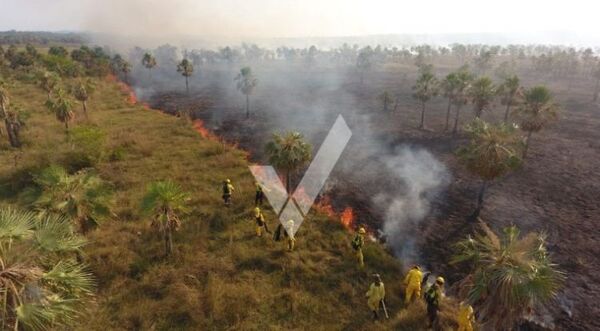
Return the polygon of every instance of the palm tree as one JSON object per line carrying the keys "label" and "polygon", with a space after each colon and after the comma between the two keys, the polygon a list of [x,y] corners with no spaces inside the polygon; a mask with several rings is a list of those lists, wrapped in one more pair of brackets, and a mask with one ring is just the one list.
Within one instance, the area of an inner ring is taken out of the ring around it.
{"label": "palm tree", "polygon": [[274,134],[271,141],[266,144],[266,152],[269,157],[269,162],[275,167],[285,171],[286,189],[288,193],[291,193],[291,176],[299,169],[311,160],[312,147],[304,139],[303,135],[298,132],[288,132],[286,135]]}
{"label": "palm tree", "polygon": [[453,130],[453,134],[456,134],[458,130],[458,126],[461,108],[466,105],[469,101],[468,92],[470,88],[471,84],[473,80],[473,76],[465,65],[456,72],[456,87],[455,94],[453,102],[456,108]]}
{"label": "palm tree", "polygon": [[0,330],[29,330],[68,329],[85,309],[86,305],[93,296],[94,282],[92,275],[73,257],[86,243],[85,239],[75,234],[72,230],[68,220],[57,217],[49,217],[38,221],[33,213],[3,207],[0,211],[0,282],[1,286],[0,297],[1,312],[0,321]]}
{"label": "palm tree", "polygon": [[414,92],[413,97],[418,100],[421,104],[421,116],[419,128],[421,129],[425,129],[425,109],[426,103],[438,94],[439,90],[439,84],[437,79],[430,69],[425,69],[427,70],[422,70],[422,72],[416,83],[413,87]]}
{"label": "palm tree", "polygon": [[51,99],[46,102],[46,106],[55,113],[56,118],[65,125],[66,133],[68,136],[69,132],[69,123],[75,118],[75,114],[72,109],[73,107],[71,99],[67,97],[66,93],[62,89],[58,89],[55,94],[54,99],[55,100]]}
{"label": "palm tree", "polygon": [[172,254],[172,232],[177,230],[180,226],[179,214],[189,211],[186,205],[189,199],[189,194],[181,189],[179,185],[168,180],[155,182],[150,184],[142,201],[141,209],[146,213],[153,214],[152,225],[163,234],[166,255]]}
{"label": "palm tree", "polygon": [[453,263],[472,262],[472,270],[462,283],[462,289],[468,291],[467,297],[469,302],[475,305],[479,321],[490,329],[499,330],[512,330],[515,325],[531,308],[545,304],[556,296],[563,280],[564,276],[552,262],[546,248],[545,234],[530,233],[521,238],[519,229],[515,226],[504,228],[500,236],[493,232],[485,223],[480,222],[480,230],[473,238],[469,237],[457,244],[457,252],[453,259]]}
{"label": "palm tree", "polygon": [[43,89],[47,94],[47,101],[49,101],[51,97],[51,93],[55,90],[60,82],[60,79],[58,75],[52,72],[45,71],[41,73],[40,73],[38,77],[38,81],[37,82],[39,87]]}
{"label": "palm tree", "polygon": [[523,102],[517,110],[517,114],[520,122],[520,128],[527,133],[524,150],[523,151],[523,158],[526,158],[527,153],[530,143],[532,134],[541,130],[549,123],[557,119],[559,107],[557,103],[554,102],[553,97],[549,89],[544,86],[536,86],[524,91]]}
{"label": "palm tree", "polygon": [[469,96],[474,107],[475,117],[480,118],[484,110],[487,110],[493,101],[496,94],[496,88],[490,78],[485,76],[477,79],[473,82],[469,91]]}
{"label": "palm tree", "polygon": [[507,77],[504,81],[499,87],[497,93],[502,96],[501,103],[506,106],[504,118],[504,123],[507,124],[511,106],[517,105],[517,100],[521,93],[521,89],[519,77],[515,75],[511,76]]}
{"label": "palm tree", "polygon": [[70,220],[79,227],[80,231],[84,232],[91,228],[96,226],[111,215],[112,199],[112,192],[107,184],[90,170],[81,170],[70,176],[65,169],[59,166],[51,166],[44,169],[38,174],[33,177],[36,187],[28,190],[25,196],[40,217],[45,217],[49,215],[59,215]]}
{"label": "palm tree", "polygon": [[449,123],[450,117],[451,107],[454,101],[457,87],[459,83],[457,73],[454,72],[447,75],[441,83],[441,90],[443,91],[443,95],[448,98],[447,112],[446,117],[446,121],[444,131],[447,131],[449,128]]}
{"label": "palm tree", "polygon": [[243,67],[235,78],[235,81],[237,81],[237,89],[243,93],[246,97],[246,118],[249,118],[250,113],[249,106],[249,95],[252,93],[258,82],[258,81],[254,76],[252,72],[250,67]]}
{"label": "palm tree", "polygon": [[21,129],[24,125],[23,117],[21,111],[13,109],[8,109],[5,111],[0,113],[0,119],[4,119],[6,129],[9,142],[12,147],[17,148],[21,147],[20,132]]}
{"label": "palm tree", "polygon": [[503,124],[497,126],[489,124],[477,118],[472,123],[467,126],[467,131],[471,136],[471,140],[469,144],[459,149],[458,154],[460,160],[466,167],[468,171],[477,176],[483,181],[477,197],[477,201],[475,210],[471,217],[473,220],[478,217],[483,206],[485,192],[488,186],[489,182],[494,180],[517,168],[521,164],[521,160],[518,155],[518,151],[521,147],[520,138],[516,135],[514,126],[507,126]]}
{"label": "palm tree", "polygon": [[88,78],[84,81],[80,81],[72,88],[72,92],[75,98],[82,103],[83,111],[86,118],[87,118],[87,102],[89,98],[90,94],[94,93],[95,86],[92,80]]}
{"label": "palm tree", "polygon": [[22,119],[21,112],[17,110],[10,108],[10,96],[7,88],[5,84],[0,80],[0,120],[4,120],[6,130],[9,142],[11,146],[17,148],[21,146],[21,142],[19,136],[20,130],[24,124]]}
{"label": "palm tree", "polygon": [[152,80],[152,70],[157,64],[155,57],[153,56],[149,53],[145,53],[142,59],[142,65],[148,69],[149,71],[150,80]]}
{"label": "palm tree", "polygon": [[193,71],[194,70],[193,65],[189,60],[184,58],[177,66],[177,70],[181,75],[185,77],[186,87],[186,93],[189,93],[189,89],[188,80],[191,75],[192,75]]}

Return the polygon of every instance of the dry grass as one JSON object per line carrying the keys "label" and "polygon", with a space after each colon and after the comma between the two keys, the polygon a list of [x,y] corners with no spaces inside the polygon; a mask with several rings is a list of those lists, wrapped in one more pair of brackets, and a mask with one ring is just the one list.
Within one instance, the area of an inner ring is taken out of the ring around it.
{"label": "dry grass", "polygon": [[[92,243],[86,248],[85,257],[98,280],[99,290],[97,302],[78,329],[87,330],[420,330],[425,320],[424,308],[419,304],[402,311],[401,297],[403,293],[401,265],[378,244],[372,243],[365,249],[366,270],[358,270],[350,246],[351,235],[340,224],[321,215],[311,214],[298,232],[295,253],[284,252],[284,243],[254,236],[254,223],[249,219],[253,200],[253,183],[243,152],[199,136],[187,121],[125,102],[125,96],[116,84],[101,79],[89,106],[90,118],[86,122],[77,106],[77,125],[88,122],[102,129],[107,135],[107,157],[96,165],[99,174],[114,186],[116,200],[115,217],[87,235]],[[17,83],[11,90],[14,102],[31,113],[26,129],[22,134],[25,145],[20,152],[10,149],[2,136],[0,146],[0,192],[5,202],[17,203],[18,192],[30,184],[31,173],[48,164],[55,163],[71,168],[67,156],[71,148],[61,125],[44,107],[45,94],[30,84]],[[184,220],[183,227],[174,235],[174,252],[170,258],[164,258],[162,241],[139,211],[140,200],[149,182],[171,178],[192,194],[192,211]],[[364,295],[370,282],[369,274],[379,272],[387,285],[387,303],[393,318],[388,321],[372,323]],[[220,181],[230,177],[238,189],[231,208],[223,208],[220,198]],[[275,229],[274,213],[266,211],[270,227]]]}

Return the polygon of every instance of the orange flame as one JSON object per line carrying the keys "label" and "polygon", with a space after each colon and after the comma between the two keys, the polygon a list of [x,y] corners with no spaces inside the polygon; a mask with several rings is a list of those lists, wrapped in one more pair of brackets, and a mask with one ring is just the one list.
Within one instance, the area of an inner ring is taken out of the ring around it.
{"label": "orange flame", "polygon": [[352,207],[346,207],[342,213],[340,215],[340,219],[343,225],[349,230],[353,228],[354,219],[354,215]]}
{"label": "orange flame", "polygon": [[[106,81],[116,83],[120,89],[122,94],[126,95],[126,100],[128,104],[134,105],[138,103],[138,100],[133,89],[130,86],[123,82],[119,80],[118,79],[114,74],[108,74],[106,77]],[[145,108],[150,108],[146,106],[145,106]]]}
{"label": "orange flame", "polygon": [[197,119],[193,121],[193,126],[196,131],[204,138],[209,139],[214,139],[216,138],[213,133],[208,130],[205,126],[203,121],[199,119]]}
{"label": "orange flame", "polygon": [[354,231],[355,223],[355,217],[353,208],[349,206],[345,208],[341,213],[337,213],[333,207],[330,202],[330,198],[326,196],[317,201],[314,206],[317,211],[326,215],[331,218],[338,219],[343,226],[349,231]]}
{"label": "orange flame", "polygon": [[336,217],[336,213],[332,206],[331,206],[329,197],[326,196],[320,200],[315,204],[315,209],[322,213],[323,213],[332,218]]}

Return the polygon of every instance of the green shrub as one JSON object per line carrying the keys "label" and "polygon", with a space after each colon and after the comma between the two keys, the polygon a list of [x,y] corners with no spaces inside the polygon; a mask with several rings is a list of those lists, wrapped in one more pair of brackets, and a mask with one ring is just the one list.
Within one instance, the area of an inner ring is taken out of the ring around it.
{"label": "green shrub", "polygon": [[82,75],[83,69],[81,65],[68,58],[54,55],[45,55],[42,60],[44,66],[50,71],[56,72],[62,77],[78,77]]}
{"label": "green shrub", "polygon": [[126,152],[125,148],[122,146],[118,146],[114,148],[113,148],[109,155],[108,159],[112,162],[121,161],[125,158]]}
{"label": "green shrub", "polygon": [[104,158],[105,151],[106,135],[101,129],[89,126],[82,126],[71,129],[70,142],[73,150],[67,155],[67,163],[70,168],[80,169],[86,167],[91,167],[95,165]]}

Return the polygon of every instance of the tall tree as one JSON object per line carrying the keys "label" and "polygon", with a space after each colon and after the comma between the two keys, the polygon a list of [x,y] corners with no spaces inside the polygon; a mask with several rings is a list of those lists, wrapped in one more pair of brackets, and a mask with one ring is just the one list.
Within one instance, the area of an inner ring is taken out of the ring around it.
{"label": "tall tree", "polygon": [[54,98],[47,101],[46,106],[52,111],[53,111],[57,119],[65,125],[66,134],[69,135],[69,123],[75,118],[75,114],[72,109],[73,108],[72,101],[66,94],[62,89],[58,89],[55,94]]}
{"label": "tall tree", "polygon": [[476,118],[480,118],[484,111],[488,109],[492,103],[496,95],[496,88],[490,78],[485,76],[477,79],[471,84],[471,88],[469,90],[469,97],[471,100]]}
{"label": "tall tree", "polygon": [[493,232],[485,223],[481,222],[480,229],[474,238],[469,237],[456,245],[457,251],[453,259],[453,263],[471,262],[472,268],[468,275],[461,283],[462,290],[467,292],[468,301],[474,305],[480,322],[488,329],[499,330],[512,330],[525,314],[530,310],[543,305],[555,298],[565,276],[551,260],[546,248],[546,236],[538,233],[530,233],[524,236],[520,236],[520,230],[515,226],[505,227],[500,235]]}
{"label": "tall tree", "polygon": [[286,188],[288,194],[291,194],[291,176],[303,166],[311,160],[311,156],[312,148],[310,144],[306,142],[302,134],[298,132],[288,132],[286,135],[274,134],[271,141],[266,144],[266,154],[268,155],[270,164],[284,171],[285,172]]}
{"label": "tall tree", "polygon": [[189,78],[192,74],[194,70],[193,65],[188,59],[184,58],[177,66],[177,70],[181,75],[185,77],[186,87],[186,92],[189,93],[189,87],[188,80]]}
{"label": "tall tree", "polygon": [[522,94],[522,90],[518,76],[514,75],[505,78],[504,82],[500,85],[497,92],[501,97],[501,103],[506,106],[504,117],[504,123],[508,125],[508,120],[510,112],[511,107],[517,105],[518,99]]}
{"label": "tall tree", "polygon": [[60,82],[60,79],[58,75],[52,72],[47,71],[43,71],[38,74],[38,78],[37,82],[39,87],[43,89],[47,94],[47,101],[49,101],[51,97],[52,92],[57,88]]}
{"label": "tall tree", "polygon": [[441,83],[441,89],[444,96],[448,98],[448,102],[447,109],[445,126],[444,131],[447,131],[449,128],[450,115],[451,111],[451,107],[454,102],[456,95],[456,91],[459,84],[457,73],[454,72],[447,75]]}
{"label": "tall tree", "polygon": [[49,215],[59,215],[72,221],[83,232],[98,225],[110,216],[113,203],[110,187],[101,179],[90,170],[81,170],[71,176],[64,168],[57,166],[51,166],[44,169],[38,174],[34,176],[34,182],[36,186],[28,191],[26,196],[33,208],[42,217]]}
{"label": "tall tree", "polygon": [[461,162],[466,166],[467,170],[481,179],[482,183],[477,198],[476,206],[475,210],[471,216],[473,220],[477,219],[483,206],[485,193],[489,183],[490,182],[504,175],[520,166],[521,160],[518,153],[521,146],[521,142],[513,126],[501,125],[491,125],[477,118],[472,123],[467,126],[467,131],[471,137],[470,143],[466,146],[460,148],[457,153]]}
{"label": "tall tree", "polygon": [[142,61],[142,65],[146,68],[148,69],[149,73],[150,80],[152,80],[152,70],[157,64],[155,57],[151,54],[146,52],[143,56]]}
{"label": "tall tree", "polygon": [[471,84],[473,80],[473,76],[470,72],[466,66],[464,66],[456,72],[456,86],[455,95],[453,101],[456,109],[453,129],[453,133],[456,134],[458,130],[458,127],[461,109],[469,102],[468,92],[470,88]]}
{"label": "tall tree", "polygon": [[85,239],[75,234],[67,220],[55,217],[44,218],[38,221],[31,213],[3,207],[0,211],[0,303],[0,330],[33,330],[70,329],[93,297],[94,283],[92,274],[73,257],[86,243]]}
{"label": "tall tree", "polygon": [[189,199],[189,194],[183,191],[178,184],[168,180],[164,181],[153,182],[149,185],[145,195],[142,200],[142,211],[153,216],[152,222],[152,226],[162,233],[165,244],[165,251],[166,255],[171,255],[173,246],[172,239],[172,233],[180,227],[181,222],[179,217],[188,211],[187,203]]}
{"label": "tall tree", "polygon": [[89,79],[78,81],[75,86],[72,87],[72,92],[75,98],[82,103],[83,111],[86,118],[87,118],[87,102],[89,99],[90,95],[94,92],[95,88],[95,84],[92,80],[88,78]]}
{"label": "tall tree", "polygon": [[425,115],[426,103],[438,94],[439,90],[439,83],[436,77],[432,72],[430,68],[426,68],[428,69],[421,70],[421,73],[416,83],[413,87],[414,92],[412,97],[419,101],[421,105],[421,112],[420,123],[419,128],[424,129],[425,127]]}
{"label": "tall tree", "polygon": [[530,145],[532,134],[535,132],[539,132],[551,122],[557,119],[558,115],[559,106],[553,99],[552,95],[548,88],[544,86],[536,86],[524,91],[523,101],[517,110],[517,115],[520,122],[520,128],[527,133],[525,147],[523,151],[523,158],[526,158],[528,149]]}
{"label": "tall tree", "polygon": [[258,82],[258,81],[254,76],[252,72],[250,67],[243,67],[235,78],[235,81],[237,81],[237,89],[245,95],[246,99],[246,118],[249,118],[250,114],[249,101],[249,95],[252,93]]}

